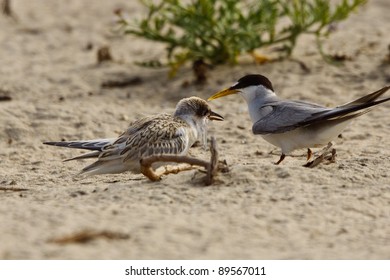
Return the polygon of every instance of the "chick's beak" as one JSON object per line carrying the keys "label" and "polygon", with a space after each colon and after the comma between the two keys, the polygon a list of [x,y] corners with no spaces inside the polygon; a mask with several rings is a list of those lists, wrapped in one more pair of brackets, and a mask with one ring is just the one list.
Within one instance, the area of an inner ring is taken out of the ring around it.
{"label": "chick's beak", "polygon": [[213,120],[222,121],[225,119],[222,116],[212,111],[210,111],[210,113],[208,117],[209,120]]}
{"label": "chick's beak", "polygon": [[227,88],[227,89],[221,91],[215,94],[207,99],[208,101],[212,100],[225,96],[237,93],[238,92],[240,91],[236,89]]}

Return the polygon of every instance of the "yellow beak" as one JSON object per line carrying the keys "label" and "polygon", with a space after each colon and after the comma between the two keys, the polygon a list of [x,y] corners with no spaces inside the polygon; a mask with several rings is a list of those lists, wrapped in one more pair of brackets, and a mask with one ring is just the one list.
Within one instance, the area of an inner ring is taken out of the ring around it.
{"label": "yellow beak", "polygon": [[225,96],[237,93],[238,92],[240,91],[236,89],[228,89],[230,88],[223,90],[213,95],[207,99],[208,101],[212,100]]}

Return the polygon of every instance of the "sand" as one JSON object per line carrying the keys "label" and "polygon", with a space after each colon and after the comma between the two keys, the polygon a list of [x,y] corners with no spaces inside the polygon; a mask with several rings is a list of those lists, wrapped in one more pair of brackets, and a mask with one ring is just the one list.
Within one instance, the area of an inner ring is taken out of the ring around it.
{"label": "sand", "polygon": [[[220,66],[211,71],[207,85],[182,87],[183,83],[193,80],[190,67],[183,68],[174,79],[168,79],[166,69],[157,70],[136,66],[133,62],[165,56],[164,47],[141,39],[112,33],[113,9],[122,8],[133,18],[145,12],[137,1],[78,1],[13,0],[12,6],[16,20],[0,14],[0,95],[10,96],[13,100],[0,102],[0,259],[390,259],[390,136],[390,103],[385,104],[358,119],[342,133],[342,138],[336,139],[337,157],[334,164],[322,164],[312,169],[301,167],[305,162],[305,150],[296,151],[279,166],[273,164],[279,157],[279,150],[251,133],[251,124],[244,100],[235,95],[213,101],[211,107],[226,118],[225,122],[210,123],[209,135],[216,137],[221,158],[229,164],[229,172],[220,174],[212,186],[204,187],[201,182],[202,173],[194,170],[164,177],[161,182],[151,182],[139,174],[102,175],[79,180],[73,178],[88,161],[62,163],[64,159],[81,154],[78,150],[64,149],[42,145],[43,141],[104,138],[117,136],[131,121],[143,116],[163,112],[172,112],[179,99],[194,95],[204,98],[230,85],[246,73],[262,73],[271,79],[278,94],[285,98],[298,99],[333,106],[342,104],[390,84],[390,65],[383,62],[388,53],[390,22],[390,2],[386,0],[371,1],[341,25],[325,44],[327,52],[349,56],[349,60],[337,67],[324,62],[315,47],[312,37],[302,37],[293,55],[310,69],[307,73],[294,59],[259,66],[246,59],[236,66]],[[121,88],[102,88],[103,81],[125,78],[141,78],[140,83]],[[109,45],[114,61],[97,64],[96,51]],[[193,147],[192,154],[201,158],[210,156],[200,147]]]}

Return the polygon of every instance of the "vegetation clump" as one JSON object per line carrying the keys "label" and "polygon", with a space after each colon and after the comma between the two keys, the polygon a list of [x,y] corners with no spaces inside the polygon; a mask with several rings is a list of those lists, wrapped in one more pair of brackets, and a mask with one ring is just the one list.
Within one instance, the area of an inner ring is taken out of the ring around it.
{"label": "vegetation clump", "polygon": [[170,0],[153,1],[147,0],[140,0],[149,12],[145,17],[136,21],[129,21],[122,13],[118,13],[118,22],[126,34],[130,34],[166,45],[167,57],[165,62],[156,60],[141,63],[146,66],[170,66],[173,73],[186,62],[192,62],[201,60],[214,65],[229,63],[236,63],[239,56],[246,53],[253,54],[255,50],[264,47],[274,45],[281,51],[281,58],[291,55],[299,36],[303,34],[311,34],[315,36],[321,53],[321,41],[333,30],[332,26],[336,23],[346,19],[356,8],[366,3],[366,0],[342,0],[338,1],[318,0],[249,0],[245,1],[229,0],[194,0],[190,1]]}

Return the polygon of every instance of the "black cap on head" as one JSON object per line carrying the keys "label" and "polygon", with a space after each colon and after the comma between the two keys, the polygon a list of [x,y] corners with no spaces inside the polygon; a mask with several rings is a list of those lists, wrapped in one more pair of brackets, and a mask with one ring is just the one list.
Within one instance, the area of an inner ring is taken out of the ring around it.
{"label": "black cap on head", "polygon": [[256,86],[261,85],[273,91],[273,87],[271,81],[266,77],[262,75],[258,74],[252,74],[244,76],[243,77],[239,79],[237,83],[228,89],[240,89],[245,88],[251,86]]}

